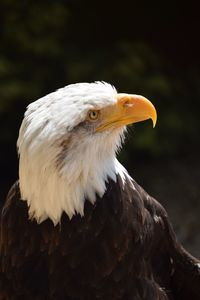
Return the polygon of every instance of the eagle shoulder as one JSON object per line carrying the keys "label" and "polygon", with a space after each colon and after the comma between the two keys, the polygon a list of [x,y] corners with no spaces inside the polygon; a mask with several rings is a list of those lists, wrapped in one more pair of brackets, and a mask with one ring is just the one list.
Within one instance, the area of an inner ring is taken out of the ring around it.
{"label": "eagle shoulder", "polygon": [[[136,188],[141,197],[148,215],[154,225],[153,228],[152,247],[149,254],[155,279],[159,284],[160,286],[164,286],[169,292],[169,296],[173,294],[174,299],[188,300],[189,299],[198,300],[200,297],[200,260],[194,257],[186,251],[179,241],[174,230],[167,213],[163,206],[158,201],[152,197],[140,186],[135,181],[134,183]],[[150,237],[149,233],[147,237]]]}
{"label": "eagle shoulder", "polygon": [[0,299],[22,299],[22,294],[24,299],[41,299],[36,297],[39,295],[43,297],[47,290],[47,274],[46,263],[44,258],[40,236],[36,225],[28,219],[28,212],[26,203],[20,199],[19,181],[17,181],[11,188],[9,192],[4,206],[1,213],[0,238]]}

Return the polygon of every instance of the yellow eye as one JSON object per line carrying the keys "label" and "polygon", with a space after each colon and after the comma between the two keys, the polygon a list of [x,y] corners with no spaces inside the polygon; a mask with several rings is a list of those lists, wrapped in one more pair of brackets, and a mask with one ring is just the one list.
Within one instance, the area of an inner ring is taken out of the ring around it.
{"label": "yellow eye", "polygon": [[93,121],[97,120],[99,116],[99,110],[90,110],[88,113],[88,118]]}

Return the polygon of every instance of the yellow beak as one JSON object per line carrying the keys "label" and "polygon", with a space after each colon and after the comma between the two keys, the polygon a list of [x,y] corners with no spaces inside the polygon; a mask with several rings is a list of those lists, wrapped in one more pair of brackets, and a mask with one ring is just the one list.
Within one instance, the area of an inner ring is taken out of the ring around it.
{"label": "yellow beak", "polygon": [[143,96],[120,93],[121,94],[117,94],[117,103],[113,106],[107,107],[102,113],[102,121],[100,125],[96,130],[97,132],[101,132],[112,127],[115,128],[121,127],[126,125],[142,121],[149,119],[152,119],[153,125],[155,127],[157,119],[157,114],[155,108],[151,102]]}

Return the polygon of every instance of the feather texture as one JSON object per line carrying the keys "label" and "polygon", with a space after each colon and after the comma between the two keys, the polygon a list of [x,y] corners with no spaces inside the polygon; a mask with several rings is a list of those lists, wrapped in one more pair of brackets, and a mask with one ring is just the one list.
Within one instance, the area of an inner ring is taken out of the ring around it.
{"label": "feather texture", "polygon": [[119,175],[116,183],[110,179],[106,186],[106,192],[102,198],[98,197],[94,206],[86,199],[83,219],[79,214],[70,219],[64,212],[59,225],[55,226],[49,219],[37,225],[36,220],[29,220],[27,203],[20,200],[19,182],[14,185],[9,193],[1,218],[0,251],[1,255],[0,272],[0,299],[9,300],[33,299],[66,300],[82,299],[119,300],[156,300],[167,299],[180,300],[199,299],[200,291],[200,271],[197,260],[188,254],[177,241],[165,211],[159,203],[151,197],[134,181],[134,190],[129,178],[125,178],[125,186]]}

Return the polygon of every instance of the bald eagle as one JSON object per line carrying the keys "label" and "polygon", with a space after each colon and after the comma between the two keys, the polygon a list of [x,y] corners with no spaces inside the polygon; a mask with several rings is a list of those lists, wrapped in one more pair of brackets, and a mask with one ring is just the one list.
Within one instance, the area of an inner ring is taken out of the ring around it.
{"label": "bald eagle", "polygon": [[0,237],[0,300],[157,300],[200,299],[200,262],[185,251],[177,240],[165,210],[157,201],[146,193],[132,178],[116,158],[116,153],[124,140],[127,125],[149,119],[156,123],[156,110],[150,101],[140,95],[119,94],[113,86],[104,82],[71,84],[30,104],[27,109],[20,130],[17,144],[19,155],[19,180],[11,187],[1,214]]}

